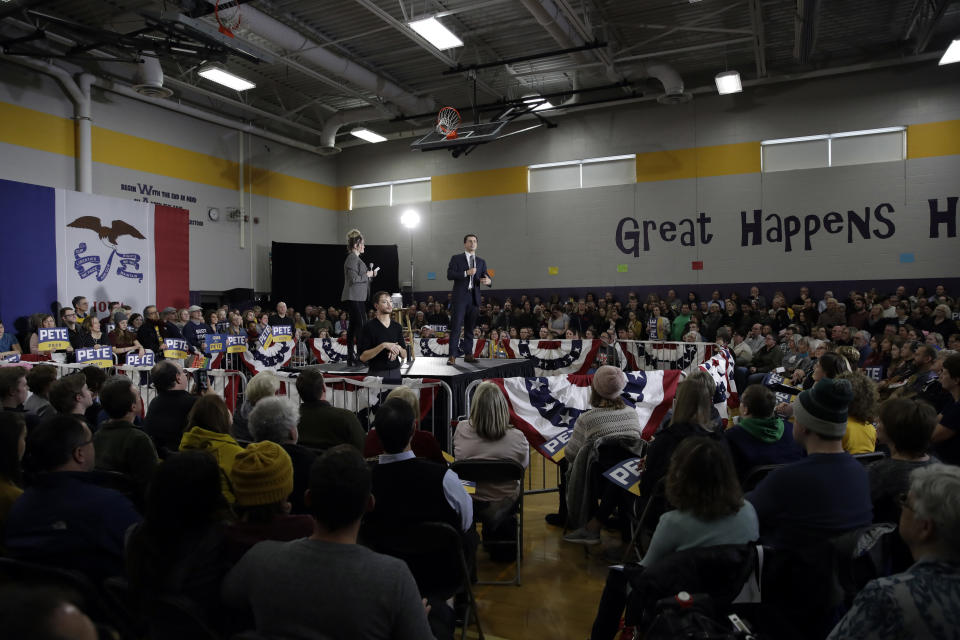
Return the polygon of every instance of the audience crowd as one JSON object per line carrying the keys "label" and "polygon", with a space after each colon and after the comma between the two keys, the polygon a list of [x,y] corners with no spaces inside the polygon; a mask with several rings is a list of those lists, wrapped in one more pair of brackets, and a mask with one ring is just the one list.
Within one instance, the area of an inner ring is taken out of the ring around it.
{"label": "audience crowd", "polygon": [[[141,316],[117,302],[100,318],[78,296],[54,315],[38,314],[20,341],[0,328],[0,358],[41,354],[37,328],[66,327],[65,360],[78,349],[109,344],[120,353],[154,351],[158,359],[149,376],[156,393],[146,410],[134,380],[90,366],[63,376],[39,357],[30,369],[7,363],[0,368],[0,553],[18,561],[72,571],[93,585],[122,584],[133,619],[146,626],[156,622],[168,597],[193,619],[224,638],[254,628],[259,637],[450,638],[472,603],[468,588],[442,596],[420,591],[418,567],[391,556],[391,538],[426,522],[443,523],[459,542],[470,578],[475,580],[481,540],[492,562],[513,561],[496,546],[512,536],[520,487],[515,480],[484,480],[468,492],[433,435],[419,428],[421,409],[416,391],[401,385],[379,404],[367,432],[355,413],[329,405],[321,372],[305,368],[296,379],[299,404],[282,396],[277,374],[265,370],[250,379],[234,414],[219,394],[191,386],[182,360],[162,359],[162,339],[182,337],[193,354],[202,354],[207,333],[245,335],[252,349],[266,326],[291,325],[298,339],[345,336],[350,320],[344,309],[307,305],[302,313],[279,302],[272,314],[260,309],[145,308]],[[960,341],[956,302],[940,285],[933,291],[853,292],[814,298],[805,286],[797,297],[713,292],[709,300],[658,294],[545,299],[535,296],[483,301],[477,336],[493,339],[487,356],[505,357],[500,339],[602,338],[606,348],[621,340],[711,342],[731,348],[740,405],[728,421],[716,413],[712,376],[697,371],[679,383],[673,407],[648,443],[635,412],[623,399],[626,378],[612,350],[601,349],[591,382],[590,408],[577,419],[565,451],[559,513],[547,517],[569,544],[596,545],[619,529],[622,558],[641,551],[640,560],[610,570],[590,638],[613,638],[625,611],[682,558],[695,558],[670,574],[696,583],[697,563],[721,563],[720,549],[760,542],[770,552],[771,583],[812,590],[805,606],[784,604],[778,637],[863,638],[957,638],[960,609]],[[472,396],[470,419],[458,425],[451,446],[456,461],[496,459],[528,466],[530,451],[498,386],[483,382]],[[9,597],[37,621],[16,620],[37,637],[55,637],[56,623],[86,628],[90,621],[69,600],[41,588]],[[846,599],[827,601],[839,568],[823,560],[847,548],[884,557],[868,583],[844,584]],[[446,304],[430,298],[401,311],[421,337],[444,331],[448,321]],[[638,498],[600,478],[599,472],[632,457],[643,458]],[[0,606],[0,626],[14,613]]]}

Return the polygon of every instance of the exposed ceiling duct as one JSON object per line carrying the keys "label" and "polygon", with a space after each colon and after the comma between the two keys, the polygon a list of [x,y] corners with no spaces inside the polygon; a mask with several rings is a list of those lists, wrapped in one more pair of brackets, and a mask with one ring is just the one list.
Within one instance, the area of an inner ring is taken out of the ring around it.
{"label": "exposed ceiling duct", "polygon": [[[437,103],[431,98],[419,97],[408,92],[393,82],[348,59],[331,52],[326,48],[304,36],[294,29],[246,4],[242,7],[242,28],[339,77],[378,96],[385,101],[393,104],[406,113],[417,113],[435,109]],[[211,4],[215,4],[214,0],[206,0]]]}
{"label": "exposed ceiling duct", "polygon": [[342,149],[335,144],[336,133],[344,125],[379,119],[382,119],[382,113],[376,108],[372,108],[349,110],[336,113],[326,120],[322,131],[321,142],[318,152],[322,155],[334,155],[340,153]]}

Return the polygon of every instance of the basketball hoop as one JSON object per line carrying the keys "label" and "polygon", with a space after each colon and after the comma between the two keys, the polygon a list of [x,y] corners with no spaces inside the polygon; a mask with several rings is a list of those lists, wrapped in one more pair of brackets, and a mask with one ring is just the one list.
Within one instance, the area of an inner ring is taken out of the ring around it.
{"label": "basketball hoop", "polygon": [[229,37],[234,38],[233,31],[240,26],[241,20],[240,0],[216,0],[215,9],[214,13],[218,26],[219,32]]}
{"label": "basketball hoop", "polygon": [[453,107],[448,106],[441,109],[438,114],[436,129],[437,133],[443,135],[449,140],[458,138],[456,132],[461,120],[460,115],[457,109]]}

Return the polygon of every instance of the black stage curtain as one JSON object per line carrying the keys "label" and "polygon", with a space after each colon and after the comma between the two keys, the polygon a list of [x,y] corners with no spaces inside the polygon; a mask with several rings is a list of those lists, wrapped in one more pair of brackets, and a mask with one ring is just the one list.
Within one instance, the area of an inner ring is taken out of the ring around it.
{"label": "black stage curtain", "polygon": [[[271,296],[274,303],[282,300],[302,312],[306,304],[339,305],[343,284],[343,266],[347,250],[344,244],[317,244],[272,242],[272,261]],[[373,263],[381,268],[378,274],[371,282],[371,294],[382,289],[391,293],[400,293],[398,249],[397,245],[366,245],[364,253],[361,257],[366,264]]]}

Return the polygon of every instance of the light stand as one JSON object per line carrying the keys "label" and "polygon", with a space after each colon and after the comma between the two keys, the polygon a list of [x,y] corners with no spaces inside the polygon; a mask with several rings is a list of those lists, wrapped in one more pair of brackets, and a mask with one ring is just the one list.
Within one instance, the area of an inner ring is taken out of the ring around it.
{"label": "light stand", "polygon": [[400,219],[402,225],[408,229],[410,245],[410,304],[414,304],[414,261],[413,238],[413,229],[418,226],[420,219],[419,213],[412,209],[408,209],[403,212]]}

